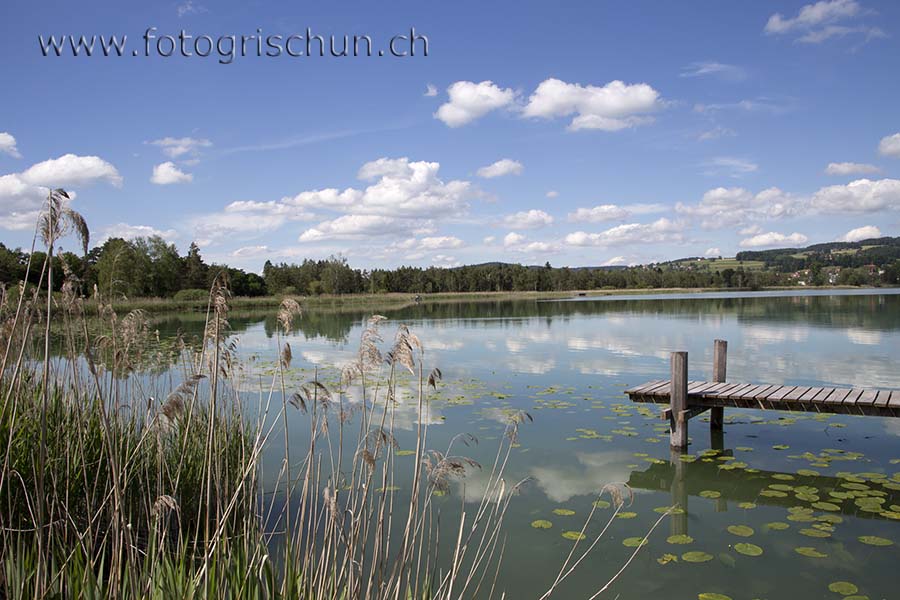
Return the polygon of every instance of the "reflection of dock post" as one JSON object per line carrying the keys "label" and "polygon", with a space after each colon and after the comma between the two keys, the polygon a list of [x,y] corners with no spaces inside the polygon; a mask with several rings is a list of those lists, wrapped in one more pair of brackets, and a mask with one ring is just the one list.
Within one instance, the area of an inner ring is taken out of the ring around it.
{"label": "reflection of dock post", "polygon": [[687,413],[688,363],[688,352],[671,352],[670,414],[670,447],[683,450],[688,447],[688,417]]}
{"label": "reflection of dock post", "polygon": [[[727,341],[718,339],[714,343],[713,366],[713,382],[722,383],[726,382],[727,345]],[[724,407],[711,407],[710,413],[711,447],[715,449],[722,449],[724,446],[723,434],[724,414]]]}
{"label": "reflection of dock post", "polygon": [[682,451],[678,449],[672,448],[670,452],[670,460],[673,466],[674,474],[670,488],[672,501],[672,505],[681,509],[680,513],[670,515],[670,535],[688,535],[688,499],[687,488],[685,478],[686,461],[681,460]]}

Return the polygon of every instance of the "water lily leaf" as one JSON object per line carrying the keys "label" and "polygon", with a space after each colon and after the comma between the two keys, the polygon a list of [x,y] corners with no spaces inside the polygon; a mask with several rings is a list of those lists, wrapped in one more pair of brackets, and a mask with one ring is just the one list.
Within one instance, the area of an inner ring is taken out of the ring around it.
{"label": "water lily leaf", "polygon": [[792,475],[785,473],[776,473],[772,475],[772,478],[779,480],[786,481],[790,481],[795,479],[796,478]]}
{"label": "water lily leaf", "polygon": [[552,523],[550,521],[546,520],[539,519],[531,522],[531,527],[538,529],[548,529],[552,527]]}
{"label": "water lily leaf", "polygon": [[719,593],[706,592],[698,594],[698,600],[732,600],[732,597]]}
{"label": "water lily leaf", "polygon": [[874,546],[888,546],[893,545],[893,541],[888,539],[876,536],[869,535],[865,536],[859,536],[858,539],[862,543]]}
{"label": "water lily leaf", "polygon": [[833,511],[839,511],[841,506],[828,502],[821,501],[823,502],[816,502],[811,505],[818,510]]}
{"label": "water lily leaf", "polygon": [[787,493],[780,491],[771,489],[767,489],[760,492],[760,496],[769,497],[776,497],[780,498],[787,497]]}
{"label": "water lily leaf", "polygon": [[810,528],[800,529],[799,532],[801,534],[809,537],[820,538],[825,538],[830,537],[830,533],[816,529]]}
{"label": "water lily leaf", "polygon": [[576,514],[574,510],[563,508],[557,508],[552,511],[555,515],[564,516],[571,516]]}
{"label": "water lily leaf", "polygon": [[828,589],[833,592],[846,596],[852,595],[858,593],[858,587],[852,583],[844,581],[837,581],[829,584]]}
{"label": "water lily leaf", "polygon": [[395,456],[401,457],[415,455],[416,452],[413,450],[399,450],[395,452]]}
{"label": "water lily leaf", "polygon": [[608,508],[611,506],[610,502],[603,500],[597,500],[593,502],[593,506],[597,508],[602,509]]}
{"label": "water lily leaf", "polygon": [[747,510],[754,509],[758,506],[755,503],[751,502],[742,502],[738,504],[739,508]]}
{"label": "water lily leaf", "polygon": [[793,549],[800,555],[812,558],[825,558],[829,555],[819,552],[815,548],[811,547],[797,547]]}
{"label": "water lily leaf", "polygon": [[738,543],[734,545],[735,551],[741,554],[749,556],[759,556],[763,554],[763,549],[755,544],[749,543]]}
{"label": "water lily leaf", "polygon": [[667,538],[667,543],[679,545],[692,543],[694,540],[691,536],[684,534],[675,534],[677,535],[672,535]]}
{"label": "water lily leaf", "polygon": [[622,512],[618,513],[617,517],[623,519],[631,519],[636,517],[638,513],[634,512]]}
{"label": "water lily leaf", "polygon": [[713,559],[713,555],[705,552],[699,551],[693,551],[682,554],[681,559],[686,562],[695,563],[702,563],[710,561]]}
{"label": "water lily leaf", "polygon": [[784,450],[789,449],[790,446],[781,444],[776,444],[778,445],[773,445],[772,448],[776,450]]}
{"label": "water lily leaf", "polygon": [[781,522],[771,522],[766,524],[766,528],[773,530],[787,530],[790,526],[789,524]]}
{"label": "water lily leaf", "polygon": [[657,562],[662,565],[668,564],[670,562],[677,562],[678,558],[675,554],[665,553],[661,557],[657,558]]}
{"label": "water lily leaf", "polygon": [[561,534],[564,538],[575,541],[585,540],[586,536],[578,531],[566,531]]}
{"label": "water lily leaf", "polygon": [[754,531],[751,527],[744,525],[732,525],[727,527],[728,532],[741,537],[749,537],[753,535]]}
{"label": "water lily leaf", "polygon": [[637,547],[648,544],[648,541],[643,537],[628,537],[623,540],[622,544],[627,547]]}
{"label": "water lily leaf", "polygon": [[700,497],[713,499],[718,498],[722,495],[719,491],[711,490],[704,490],[699,493]]}

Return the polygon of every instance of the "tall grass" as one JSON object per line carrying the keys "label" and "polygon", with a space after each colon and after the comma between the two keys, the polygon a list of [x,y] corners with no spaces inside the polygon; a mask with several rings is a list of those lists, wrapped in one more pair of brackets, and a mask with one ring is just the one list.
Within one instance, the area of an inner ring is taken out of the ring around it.
{"label": "tall grass", "polygon": [[[252,407],[241,389],[242,369],[228,322],[230,298],[226,279],[218,276],[210,289],[204,335],[194,347],[182,344],[174,352],[162,351],[140,309],[121,316],[99,293],[90,299],[101,317],[88,319],[77,280],[66,271],[62,294],[52,294],[52,247],[70,222],[86,241],[87,226],[67,208],[65,192],[52,191],[37,235],[49,249],[46,263],[27,267],[42,270],[38,287],[20,287],[15,303],[0,289],[0,454],[0,598],[177,598],[442,599],[504,596],[498,584],[505,547],[504,519],[520,483],[504,477],[520,426],[531,418],[525,413],[514,414],[492,463],[481,465],[464,455],[469,436],[455,436],[445,448],[432,449],[426,420],[417,418],[409,494],[391,493],[400,474],[394,430],[400,387],[411,387],[417,416],[426,413],[431,394],[441,385],[442,372],[427,363],[426,344],[402,324],[389,340],[383,338],[384,317],[374,316],[365,323],[355,360],[344,368],[338,383],[328,386],[316,376],[302,385],[292,383],[293,350],[285,340],[302,314],[298,302],[284,299],[278,312],[277,368]],[[461,507],[458,519],[444,524],[435,500],[470,469],[483,469],[488,480],[479,502]],[[602,535],[576,543],[544,598],[551,596],[597,544]],[[272,485],[261,484],[262,454],[280,437],[285,452]],[[308,431],[299,442],[289,435],[288,421],[298,410],[306,415]],[[610,489],[617,506],[612,520],[628,499],[618,487]],[[352,387],[362,394],[351,402],[346,392]],[[147,368],[164,360],[166,369]]]}

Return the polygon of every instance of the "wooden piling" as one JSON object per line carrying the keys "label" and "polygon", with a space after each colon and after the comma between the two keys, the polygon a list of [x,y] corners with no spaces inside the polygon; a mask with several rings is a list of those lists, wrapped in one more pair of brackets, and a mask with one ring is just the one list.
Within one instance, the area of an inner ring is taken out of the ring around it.
{"label": "wooden piling", "polygon": [[686,449],[688,445],[687,393],[688,383],[688,352],[672,352],[671,356],[670,423],[670,444],[671,448]]}
{"label": "wooden piling", "polygon": [[[714,342],[713,367],[713,377],[712,381],[722,383],[726,382],[727,348],[727,341],[716,339]],[[712,431],[722,431],[724,422],[724,407],[713,407],[710,411],[710,427]]]}

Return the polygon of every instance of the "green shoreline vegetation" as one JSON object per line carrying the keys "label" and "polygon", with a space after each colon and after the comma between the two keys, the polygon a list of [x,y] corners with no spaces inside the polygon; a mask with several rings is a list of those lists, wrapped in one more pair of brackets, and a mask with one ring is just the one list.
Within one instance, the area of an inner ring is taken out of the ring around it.
{"label": "green shoreline vegetation", "polygon": [[[383,353],[382,316],[371,316],[362,332],[356,357],[328,386],[318,376],[301,384],[293,383],[293,352],[284,339],[301,317],[301,304],[287,296],[277,307],[276,365],[267,389],[249,409],[240,392],[241,369],[228,323],[233,299],[225,272],[214,275],[206,300],[207,312],[202,340],[174,348],[182,378],[174,382],[146,367],[157,359],[171,365],[171,348],[161,348],[142,309],[120,314],[99,290],[91,296],[100,318],[88,317],[83,283],[66,262],[54,269],[54,249],[60,237],[74,232],[87,250],[89,234],[86,222],[68,207],[64,190],[51,190],[37,230],[47,250],[41,263],[27,262],[24,279],[38,272],[34,285],[14,297],[0,287],[0,436],[3,456],[0,495],[0,597],[171,598],[472,598],[494,586],[503,559],[503,522],[519,483],[505,481],[504,472],[520,426],[531,418],[525,413],[510,414],[493,463],[483,466],[457,453],[459,435],[442,452],[428,447],[428,424],[418,418],[411,460],[395,465],[394,411],[398,380],[417,390],[416,409],[420,415],[441,383],[441,370],[424,363],[426,341],[401,324]],[[439,500],[468,469],[482,469],[486,475],[483,495],[460,521],[441,526]],[[604,535],[584,535],[595,513],[591,510],[580,531],[572,531],[573,548],[543,598],[550,598]],[[273,486],[263,489],[259,476],[262,454],[276,439],[285,451]],[[286,426],[288,415],[298,411],[307,416],[309,432],[297,462]],[[626,488],[606,487],[615,507],[606,525],[616,518],[631,494]],[[398,468],[411,469],[410,489],[395,498],[393,483]],[[344,391],[352,383],[362,388],[361,403],[348,404]],[[163,398],[146,396],[149,389],[170,390]],[[598,583],[598,593],[610,587],[612,580]]]}

